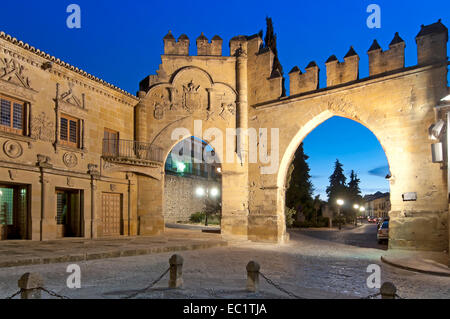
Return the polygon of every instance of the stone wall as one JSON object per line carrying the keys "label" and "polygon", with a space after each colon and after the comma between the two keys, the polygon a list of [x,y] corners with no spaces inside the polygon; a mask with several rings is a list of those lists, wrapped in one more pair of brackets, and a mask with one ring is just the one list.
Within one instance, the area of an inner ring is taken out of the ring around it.
{"label": "stone wall", "polygon": [[164,195],[164,218],[165,222],[174,223],[181,221],[188,221],[190,216],[195,213],[203,211],[205,208],[205,199],[199,197],[194,193],[199,186],[205,189],[211,189],[216,186],[221,192],[221,185],[220,181],[208,180],[204,178],[196,177],[184,177],[166,174],[165,178]]}

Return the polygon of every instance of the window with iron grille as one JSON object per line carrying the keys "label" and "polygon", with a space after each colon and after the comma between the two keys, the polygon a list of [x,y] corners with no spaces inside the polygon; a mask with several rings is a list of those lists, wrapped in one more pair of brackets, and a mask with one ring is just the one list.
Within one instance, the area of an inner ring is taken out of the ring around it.
{"label": "window with iron grille", "polygon": [[24,121],[24,103],[20,101],[2,96],[0,96],[0,129],[4,131],[23,135]]}
{"label": "window with iron grille", "polygon": [[79,126],[80,120],[63,114],[60,117],[60,143],[66,145],[79,148]]}

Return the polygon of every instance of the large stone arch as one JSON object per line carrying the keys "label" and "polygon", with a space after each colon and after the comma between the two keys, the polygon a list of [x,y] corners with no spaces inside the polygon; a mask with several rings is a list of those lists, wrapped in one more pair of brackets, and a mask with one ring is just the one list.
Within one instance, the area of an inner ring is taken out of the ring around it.
{"label": "large stone arch", "polygon": [[[260,175],[261,164],[249,164],[249,238],[253,240],[265,240],[283,242],[286,238],[286,231],[284,221],[285,176],[295,150],[305,137],[316,127],[333,116],[345,117],[360,123],[370,130],[378,139],[387,157],[392,175],[390,182],[392,208],[390,214],[391,219],[390,234],[390,247],[409,249],[445,250],[448,244],[448,208],[446,179],[440,165],[432,162],[429,129],[436,119],[434,107],[442,94],[439,90],[435,92],[418,89],[423,85],[423,74],[413,74],[400,78],[392,78],[390,82],[373,80],[369,83],[331,90],[317,94],[306,95],[251,108],[249,127],[268,128],[279,128],[279,167],[276,174]],[[410,192],[417,193],[417,201],[404,201],[402,195]],[[277,119],[277,124],[273,123],[273,118]],[[426,74],[425,81],[431,78]]]}
{"label": "large stone arch", "polygon": [[[245,168],[240,165],[235,152],[236,146],[231,147],[231,156],[237,159],[231,163],[222,160],[228,157],[226,129],[236,128],[237,116],[236,108],[237,94],[233,83],[214,82],[213,77],[201,67],[186,66],[176,69],[168,82],[153,84],[146,93],[141,95],[140,103],[136,108],[136,127],[138,140],[147,143],[162,150],[164,161],[175,145],[184,139],[191,136],[195,136],[207,142],[214,148],[222,162],[222,232],[224,236],[230,235],[247,236],[247,181]],[[138,216],[140,216],[140,235],[151,235],[160,233],[164,231],[164,220],[162,211],[164,203],[164,178],[158,180],[139,175],[138,182],[139,201],[138,206]]]}

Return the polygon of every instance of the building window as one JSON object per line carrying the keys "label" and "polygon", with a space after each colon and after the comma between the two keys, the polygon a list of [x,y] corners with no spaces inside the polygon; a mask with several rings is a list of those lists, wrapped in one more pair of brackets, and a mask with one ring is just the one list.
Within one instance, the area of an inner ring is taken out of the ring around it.
{"label": "building window", "polygon": [[103,154],[109,156],[118,156],[119,154],[119,132],[105,128],[104,131],[104,137],[103,144],[104,142],[103,149]]}
{"label": "building window", "polygon": [[4,131],[23,135],[24,121],[24,103],[20,101],[2,96],[0,96],[0,129]]}
{"label": "building window", "polygon": [[60,142],[65,145],[73,147],[79,147],[79,131],[80,120],[63,114],[60,117]]}

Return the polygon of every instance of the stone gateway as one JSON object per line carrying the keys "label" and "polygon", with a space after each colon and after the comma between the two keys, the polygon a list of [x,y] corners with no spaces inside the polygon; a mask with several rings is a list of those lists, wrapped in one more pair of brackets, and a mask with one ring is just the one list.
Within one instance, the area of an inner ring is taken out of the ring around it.
{"label": "stone gateway", "polygon": [[[433,161],[431,149],[439,142],[446,143],[445,133],[435,137],[429,130],[440,120],[446,121],[450,102],[442,100],[450,94],[447,84],[447,28],[439,21],[431,25],[422,26],[416,38],[418,59],[417,65],[405,67],[405,43],[397,33],[385,52],[375,40],[369,50],[369,77],[359,79],[359,56],[351,46],[343,61],[332,55],[325,63],[327,79],[325,88],[319,88],[319,64],[310,62],[303,73],[297,66],[289,73],[290,96],[285,96],[283,75],[275,51],[265,46],[260,34],[234,37],[229,42],[229,55],[222,56],[222,39],[216,35],[209,41],[203,33],[196,39],[197,56],[189,56],[190,39],[184,34],[175,39],[170,31],[164,38],[164,53],[158,70],[140,82],[139,91],[135,96],[4,33],[0,33],[0,95],[1,103],[0,146],[0,186],[3,196],[0,218],[2,239],[49,240],[67,236],[90,238],[109,236],[157,235],[164,232],[164,161],[175,145],[192,134],[212,144],[215,138],[210,130],[225,132],[229,129],[279,129],[279,143],[265,143],[266,152],[278,155],[278,169],[272,174],[261,174],[261,168],[267,165],[264,161],[248,162],[250,138],[244,134],[238,134],[233,148],[224,150],[223,157],[234,161],[222,161],[222,235],[264,242],[283,242],[287,240],[284,216],[286,175],[295,151],[305,137],[316,127],[333,116],[342,116],[361,123],[375,134],[385,151],[390,167],[391,212],[390,248],[443,251],[449,248],[449,214],[447,164]],[[403,194],[416,193],[415,201],[405,201]],[[172,135],[176,128],[185,128],[185,134]],[[201,121],[201,132],[194,131],[195,121]]]}

